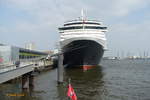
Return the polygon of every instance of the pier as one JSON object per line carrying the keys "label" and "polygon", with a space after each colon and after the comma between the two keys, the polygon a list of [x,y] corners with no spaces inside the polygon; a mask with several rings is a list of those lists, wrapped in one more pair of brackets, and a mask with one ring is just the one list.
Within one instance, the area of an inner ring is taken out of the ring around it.
{"label": "pier", "polygon": [[25,74],[36,71],[37,69],[39,70],[43,70],[45,66],[51,66],[52,64],[52,62],[48,61],[50,62],[42,60],[41,60],[38,60],[34,61],[22,62],[19,67],[15,67],[17,66],[13,64],[14,65],[4,66],[6,65],[1,65],[0,72],[0,84],[10,80],[18,77]]}
{"label": "pier", "polygon": [[51,67],[52,69],[52,65],[53,63],[49,57],[48,59],[48,54],[46,53],[33,50],[23,49],[25,48],[20,48],[12,46],[6,46],[2,45],[4,46],[0,46],[1,59],[0,68],[0,84],[1,84],[16,78],[21,77],[22,81],[22,88],[28,88],[29,85],[33,85],[34,77],[34,73],[39,72],[47,68],[47,67]]}

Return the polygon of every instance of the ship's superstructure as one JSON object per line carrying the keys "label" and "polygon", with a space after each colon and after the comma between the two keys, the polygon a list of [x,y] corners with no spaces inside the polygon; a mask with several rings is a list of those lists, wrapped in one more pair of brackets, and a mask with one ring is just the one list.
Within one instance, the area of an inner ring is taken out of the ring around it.
{"label": "ship's superstructure", "polygon": [[63,26],[59,28],[60,36],[60,47],[62,51],[63,53],[64,51],[64,64],[68,66],[83,65],[98,65],[103,55],[104,51],[107,47],[106,48],[106,43],[105,32],[107,31],[107,27],[103,26],[101,22],[94,20],[88,20],[84,18],[79,18],[79,19],[66,22],[65,22]]}

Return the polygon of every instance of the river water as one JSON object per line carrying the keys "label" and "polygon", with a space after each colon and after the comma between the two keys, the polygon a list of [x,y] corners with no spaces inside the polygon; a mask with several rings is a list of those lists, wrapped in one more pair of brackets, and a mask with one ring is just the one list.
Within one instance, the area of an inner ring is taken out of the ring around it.
{"label": "river water", "polygon": [[[101,66],[98,66],[94,68],[84,71],[83,69],[75,68],[65,69],[64,76],[64,83],[60,85],[58,85],[56,80],[57,78],[57,69],[50,70],[45,72],[43,72],[35,77],[34,82],[34,88],[24,91],[21,90],[21,85],[19,82],[12,84],[8,83],[0,85],[0,100],[68,100],[67,95],[68,78],[71,78],[71,83],[75,91],[78,98],[78,100],[150,100],[150,60],[104,60],[101,62]],[[18,96],[12,96],[7,94],[18,94]],[[23,96],[19,95],[23,94]]]}

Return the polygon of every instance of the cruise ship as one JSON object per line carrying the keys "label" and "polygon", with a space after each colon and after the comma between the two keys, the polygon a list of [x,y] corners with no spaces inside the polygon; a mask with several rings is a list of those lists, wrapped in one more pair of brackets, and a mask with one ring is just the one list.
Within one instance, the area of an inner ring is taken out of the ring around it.
{"label": "cruise ship", "polygon": [[100,64],[100,62],[105,50],[107,49],[106,42],[105,32],[107,32],[107,27],[102,24],[102,22],[95,20],[89,20],[85,18],[82,15],[82,17],[75,20],[68,21],[64,23],[62,27],[59,28],[60,38],[60,48],[62,53],[63,51],[64,59],[63,64],[68,67],[72,67],[81,66],[85,67],[86,66],[96,66]]}

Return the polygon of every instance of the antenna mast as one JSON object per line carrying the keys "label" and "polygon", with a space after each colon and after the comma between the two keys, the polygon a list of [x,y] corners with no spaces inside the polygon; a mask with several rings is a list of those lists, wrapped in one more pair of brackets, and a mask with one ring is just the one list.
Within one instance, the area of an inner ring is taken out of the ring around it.
{"label": "antenna mast", "polygon": [[84,10],[82,8],[81,13],[81,19],[84,20]]}

